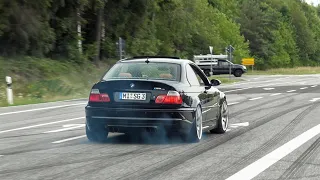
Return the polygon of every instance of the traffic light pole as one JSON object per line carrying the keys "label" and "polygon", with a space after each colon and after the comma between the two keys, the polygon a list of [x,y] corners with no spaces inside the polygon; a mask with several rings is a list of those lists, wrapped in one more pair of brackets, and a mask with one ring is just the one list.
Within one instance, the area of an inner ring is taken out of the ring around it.
{"label": "traffic light pole", "polygon": [[230,50],[229,55],[229,62],[230,60],[229,67],[229,79],[231,79],[231,55],[232,55]]}
{"label": "traffic light pole", "polygon": [[231,67],[232,63],[231,65],[232,59],[232,53],[234,50],[234,49],[230,44],[228,48],[227,47],[227,51],[229,54],[229,63],[230,61],[229,66],[229,79],[231,79]]}
{"label": "traffic light pole", "polygon": [[211,56],[211,60],[210,63],[211,61],[210,66],[211,66],[210,69],[211,67],[209,74],[210,72],[210,78],[213,74],[213,69],[212,65],[213,57],[212,59],[213,55],[213,47],[211,46],[209,46]]}

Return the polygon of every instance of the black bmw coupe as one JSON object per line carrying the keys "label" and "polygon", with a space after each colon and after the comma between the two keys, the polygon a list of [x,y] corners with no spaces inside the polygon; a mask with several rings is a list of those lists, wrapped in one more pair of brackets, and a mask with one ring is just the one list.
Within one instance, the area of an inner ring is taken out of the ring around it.
{"label": "black bmw coupe", "polygon": [[226,95],[215,87],[222,83],[218,80],[209,80],[203,72],[196,64],[191,61],[172,57],[135,57],[118,61],[103,77],[100,81],[93,86],[90,94],[89,101],[86,107],[86,134],[88,139],[92,141],[105,141],[111,132],[127,133],[131,135],[147,130],[150,131],[164,130],[167,134],[176,133],[180,134],[182,138],[188,142],[198,142],[202,137],[202,132],[207,131],[214,133],[225,133],[228,127],[228,109]]}

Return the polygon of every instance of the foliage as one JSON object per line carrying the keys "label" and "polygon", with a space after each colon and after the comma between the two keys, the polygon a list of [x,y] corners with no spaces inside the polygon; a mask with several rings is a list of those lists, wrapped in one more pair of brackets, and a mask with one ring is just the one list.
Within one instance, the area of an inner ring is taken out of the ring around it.
{"label": "foliage", "polygon": [[[22,102],[27,101],[34,101],[38,102],[46,100],[52,100],[58,97],[62,98],[75,98],[86,97],[91,87],[103,74],[110,66],[107,64],[100,64],[96,66],[88,63],[80,65],[75,63],[55,61],[50,59],[45,59],[26,57],[16,57],[13,59],[7,59],[0,57],[0,64],[2,68],[0,70],[0,75],[8,75],[12,77],[13,81],[13,90],[15,99]],[[5,85],[4,78],[0,78],[0,106],[5,100]]]}
{"label": "foliage", "polygon": [[[315,7],[299,0],[155,0],[151,1],[145,0],[43,0],[39,1],[33,0],[24,1],[16,0],[1,0],[0,5],[0,55],[7,58],[19,56],[27,56],[56,59],[72,63],[85,64],[94,60],[116,58],[119,54],[116,43],[120,37],[126,40],[126,56],[141,55],[173,55],[191,59],[194,54],[208,54],[208,46],[213,46],[215,54],[225,53],[225,46],[232,45],[237,49],[233,54],[235,62],[239,63],[242,58],[251,56],[256,58],[258,68],[263,69],[275,67],[292,67],[302,65],[314,66],[320,64],[320,7]],[[78,24],[81,29],[81,33],[78,32]],[[26,71],[31,71],[27,65]],[[17,64],[22,63],[17,60]]]}

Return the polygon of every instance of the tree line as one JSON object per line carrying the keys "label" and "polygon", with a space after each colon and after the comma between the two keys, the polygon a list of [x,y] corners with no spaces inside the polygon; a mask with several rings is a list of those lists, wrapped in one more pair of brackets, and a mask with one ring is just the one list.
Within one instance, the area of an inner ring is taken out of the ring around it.
{"label": "tree line", "polygon": [[235,48],[234,58],[237,63],[244,57],[255,57],[258,68],[263,69],[275,67],[312,66],[320,64],[320,8],[308,4],[301,0],[133,0],[27,0],[0,0],[0,56],[8,57],[23,56],[34,56],[74,62],[81,64],[86,61],[98,62],[117,57],[118,55],[116,43],[121,36],[126,42],[126,52],[127,56],[142,55],[166,55],[190,58],[196,54],[205,54],[209,52],[208,46],[213,46],[215,54],[225,53],[225,47],[232,44]]}

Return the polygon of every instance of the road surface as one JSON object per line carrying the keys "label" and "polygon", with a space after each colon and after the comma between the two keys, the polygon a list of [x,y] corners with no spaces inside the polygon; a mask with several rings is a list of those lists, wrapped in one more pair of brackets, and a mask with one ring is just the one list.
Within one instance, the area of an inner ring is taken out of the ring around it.
{"label": "road surface", "polygon": [[102,144],[89,142],[85,137],[84,124],[84,115],[85,100],[78,100],[5,108],[0,108],[0,180],[35,179],[59,179],[63,180],[84,179],[104,179],[204,179],[216,180],[251,179],[320,179],[320,75],[305,75],[303,76],[245,76],[246,81],[230,85],[223,85],[219,88],[227,94],[230,111],[230,126],[228,132],[224,135],[204,133],[201,143],[189,144],[183,143],[178,138],[168,139],[161,136],[155,137],[146,137],[142,139],[128,137],[122,134],[111,134],[108,141]]}

